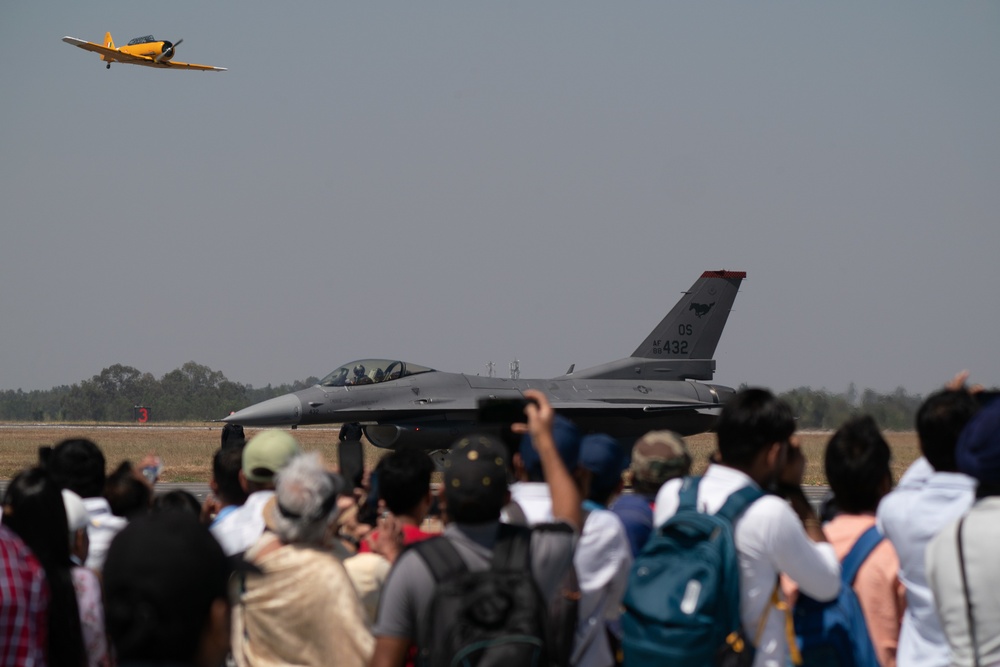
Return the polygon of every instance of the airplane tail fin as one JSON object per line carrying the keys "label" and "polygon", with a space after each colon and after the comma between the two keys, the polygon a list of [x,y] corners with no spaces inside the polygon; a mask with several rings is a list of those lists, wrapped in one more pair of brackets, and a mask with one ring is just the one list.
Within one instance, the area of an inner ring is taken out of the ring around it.
{"label": "airplane tail fin", "polygon": [[108,48],[114,49],[116,48],[114,43],[110,32],[106,32],[104,40],[104,46]]}
{"label": "airplane tail fin", "polygon": [[727,271],[705,271],[684,295],[633,353],[632,357],[655,359],[675,359],[710,360],[713,356],[741,283],[746,276],[745,272]]}

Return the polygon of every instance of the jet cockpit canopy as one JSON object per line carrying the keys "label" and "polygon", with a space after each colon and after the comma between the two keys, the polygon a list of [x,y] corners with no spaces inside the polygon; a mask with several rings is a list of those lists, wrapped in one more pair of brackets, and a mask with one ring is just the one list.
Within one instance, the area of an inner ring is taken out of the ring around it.
{"label": "jet cockpit canopy", "polygon": [[434,369],[398,360],[380,359],[364,359],[345,364],[324,377],[319,383],[320,386],[333,387],[349,386],[389,382],[404,377],[432,371]]}

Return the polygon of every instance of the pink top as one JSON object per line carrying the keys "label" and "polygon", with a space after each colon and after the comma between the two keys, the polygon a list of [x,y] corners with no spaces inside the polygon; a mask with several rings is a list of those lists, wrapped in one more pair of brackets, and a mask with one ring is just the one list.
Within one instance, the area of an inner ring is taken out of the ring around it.
{"label": "pink top", "polygon": [[[897,555],[891,543],[886,538],[875,549],[862,565],[853,586],[860,603],[879,662],[882,667],[894,667],[896,663],[896,653],[901,622],[905,608],[905,588],[898,578],[899,563]],[[823,526],[827,538],[834,547],[837,557],[842,560],[863,532],[875,524],[875,515],[854,515],[842,514]]]}
{"label": "pink top", "polygon": [[[888,539],[884,539],[872,552],[860,568],[853,587],[862,608],[868,630],[881,667],[895,667],[899,633],[906,605],[904,584],[898,579],[899,562],[896,552]],[[875,524],[875,515],[857,515],[841,514],[823,526],[824,533],[834,549],[838,560],[843,560],[862,533]],[[781,575],[781,587],[790,603],[794,605],[798,593],[797,586],[788,576]]]}

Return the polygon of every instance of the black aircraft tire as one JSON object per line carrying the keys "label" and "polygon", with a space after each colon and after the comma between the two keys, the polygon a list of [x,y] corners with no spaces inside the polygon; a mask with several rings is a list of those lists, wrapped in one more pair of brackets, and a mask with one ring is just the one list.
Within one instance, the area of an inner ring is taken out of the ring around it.
{"label": "black aircraft tire", "polygon": [[347,440],[339,442],[338,453],[338,463],[341,474],[352,486],[356,487],[360,486],[364,466],[362,444],[360,440]]}

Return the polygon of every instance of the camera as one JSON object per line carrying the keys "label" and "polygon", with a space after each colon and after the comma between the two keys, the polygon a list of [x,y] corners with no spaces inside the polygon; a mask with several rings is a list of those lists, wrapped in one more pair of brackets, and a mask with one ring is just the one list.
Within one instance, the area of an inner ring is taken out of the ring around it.
{"label": "camera", "polygon": [[484,424],[501,424],[524,423],[528,420],[524,412],[526,405],[532,400],[522,397],[514,398],[497,398],[479,399],[478,403],[477,422]]}

